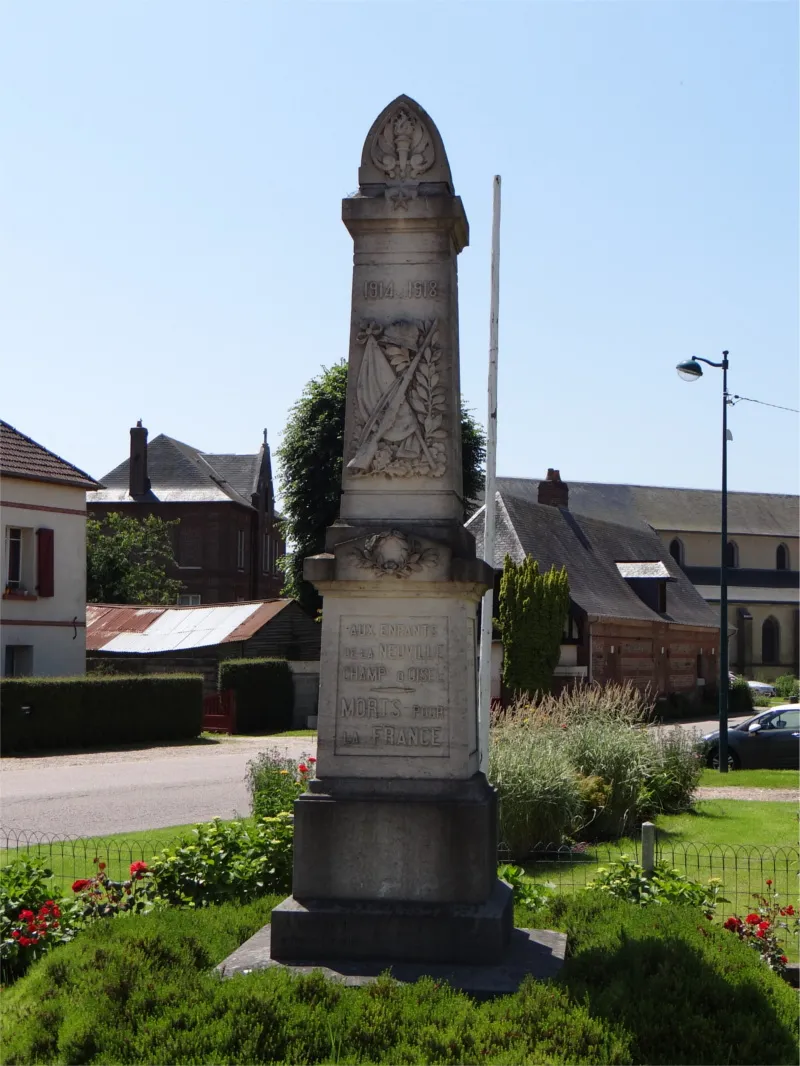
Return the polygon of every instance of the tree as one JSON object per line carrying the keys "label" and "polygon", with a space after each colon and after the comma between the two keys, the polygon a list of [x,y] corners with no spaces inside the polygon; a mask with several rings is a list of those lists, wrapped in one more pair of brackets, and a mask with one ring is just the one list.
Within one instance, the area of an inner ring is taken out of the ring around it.
{"label": "tree", "polygon": [[88,602],[166,604],[175,603],[184,586],[181,581],[166,576],[168,568],[175,565],[171,528],[178,525],[178,521],[166,521],[153,515],[140,519],[113,512],[101,521],[93,518],[87,519],[87,598]]}
{"label": "tree", "polygon": [[[283,443],[277,454],[284,515],[284,534],[294,550],[282,560],[285,576],[283,594],[294,597],[308,610],[318,610],[322,600],[311,585],[302,579],[303,559],[324,551],[325,531],[339,516],[343,456],[347,379],[347,364],[343,361],[323,370],[322,374],[308,382],[299,401],[293,406],[284,432]],[[461,424],[464,497],[466,501],[475,501],[483,489],[483,462],[485,458],[485,437],[481,426],[462,405]]]}
{"label": "tree", "polygon": [[537,562],[529,555],[518,565],[506,554],[500,586],[499,621],[503,644],[503,682],[514,696],[532,695],[549,690],[554,670],[558,663],[564,625],[569,609],[569,587],[566,569],[552,566],[547,573],[540,574]]}

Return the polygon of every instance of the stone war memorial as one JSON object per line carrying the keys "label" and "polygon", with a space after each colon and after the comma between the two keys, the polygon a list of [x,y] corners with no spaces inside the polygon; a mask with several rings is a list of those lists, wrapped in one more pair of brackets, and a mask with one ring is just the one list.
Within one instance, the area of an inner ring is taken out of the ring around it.
{"label": "stone war memorial", "polygon": [[222,964],[226,973],[275,963],[297,967],[318,963],[333,974],[367,978],[390,966],[397,976],[442,972],[464,987],[470,983],[459,969],[509,966],[546,976],[564,955],[562,934],[513,930],[512,891],[497,875],[497,813],[495,792],[479,768],[477,713],[478,606],[493,577],[490,566],[476,557],[474,538],[464,528],[461,459],[457,257],[468,242],[468,221],[453,183],[441,135],[422,107],[403,95],[384,108],[367,135],[361,159],[358,193],[343,200],[342,216],[354,243],[345,440],[340,518],[327,531],[326,553],[305,560],[304,575],[324,597],[316,777],[295,804],[293,893],[273,911],[271,924]]}

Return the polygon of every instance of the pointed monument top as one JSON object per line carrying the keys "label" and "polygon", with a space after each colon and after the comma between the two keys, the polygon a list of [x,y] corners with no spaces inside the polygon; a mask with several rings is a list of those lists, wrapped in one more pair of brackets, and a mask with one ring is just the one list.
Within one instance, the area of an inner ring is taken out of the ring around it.
{"label": "pointed monument top", "polygon": [[406,95],[400,95],[383,110],[371,127],[364,145],[359,173],[359,183],[362,188],[366,185],[380,185],[387,186],[444,183],[452,193],[452,178],[442,139],[433,121],[418,103]]}

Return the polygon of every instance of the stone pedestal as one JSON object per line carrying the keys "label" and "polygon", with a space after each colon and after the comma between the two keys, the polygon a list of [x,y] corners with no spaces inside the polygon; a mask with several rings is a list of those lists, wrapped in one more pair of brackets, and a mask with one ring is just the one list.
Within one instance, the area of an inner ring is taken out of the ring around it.
{"label": "stone pedestal", "polygon": [[432,121],[415,102],[401,96],[379,116],[364,142],[358,194],[343,201],[343,219],[355,241],[341,517],[328,531],[326,553],[306,560],[304,575],[324,595],[316,778],[296,804],[293,895],[272,912],[271,952],[280,962],[313,958],[488,963],[499,961],[512,933],[511,889],[496,878],[496,799],[479,768],[477,717],[477,609],[493,577],[490,566],[475,558],[474,539],[463,527],[456,257],[468,241],[468,225],[460,199],[454,195],[444,146]]}

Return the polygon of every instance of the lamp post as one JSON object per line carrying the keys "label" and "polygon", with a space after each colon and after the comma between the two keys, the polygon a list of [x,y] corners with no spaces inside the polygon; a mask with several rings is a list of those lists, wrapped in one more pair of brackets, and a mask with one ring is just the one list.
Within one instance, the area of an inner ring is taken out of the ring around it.
{"label": "lamp post", "polygon": [[704,374],[700,362],[723,371],[722,444],[721,534],[720,577],[720,612],[719,699],[718,706],[719,726],[718,753],[720,773],[728,773],[728,696],[729,692],[727,574],[727,443],[728,439],[727,418],[727,407],[730,401],[727,388],[728,350],[722,352],[722,362],[713,362],[707,359],[695,358],[679,364],[676,369],[680,378],[686,381],[696,381]]}

